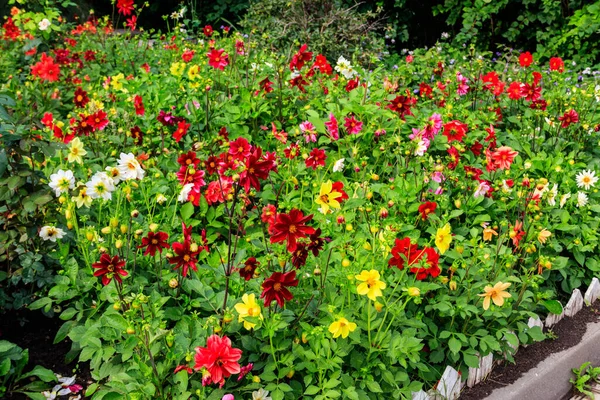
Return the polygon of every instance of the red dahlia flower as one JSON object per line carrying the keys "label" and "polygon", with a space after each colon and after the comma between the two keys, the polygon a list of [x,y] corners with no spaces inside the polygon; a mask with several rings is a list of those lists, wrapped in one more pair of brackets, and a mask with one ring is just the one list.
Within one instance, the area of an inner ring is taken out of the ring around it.
{"label": "red dahlia flower", "polygon": [[453,141],[457,141],[461,142],[466,135],[468,128],[467,124],[465,124],[457,120],[453,120],[445,124],[444,125],[443,135],[447,137],[450,144]]}
{"label": "red dahlia flower", "polygon": [[437,203],[435,202],[425,202],[419,206],[418,210],[423,220],[427,220],[430,214],[434,213],[437,207]]}
{"label": "red dahlia flower", "polygon": [[542,87],[538,86],[534,85],[536,84],[530,85],[526,83],[521,87],[521,96],[525,97],[526,102],[527,101],[534,101],[538,100],[541,96]]}
{"label": "red dahlia flower", "polygon": [[403,269],[407,265],[410,267],[422,257],[422,251],[419,250],[417,245],[411,243],[411,239],[408,237],[401,239],[395,239],[395,246],[391,249],[392,257],[388,262],[388,266],[395,266],[399,269]]}
{"label": "red dahlia flower", "polygon": [[192,245],[189,240],[184,240],[184,243],[176,242],[172,244],[172,250],[176,255],[168,259],[170,264],[177,264],[174,268],[176,270],[182,267],[182,274],[186,278],[189,268],[197,272],[196,262],[198,261],[196,257],[199,253],[197,245],[195,243],[196,251],[192,250]]}
{"label": "red dahlia flower", "polygon": [[508,170],[515,158],[518,154],[518,152],[513,150],[511,147],[506,146],[502,146],[495,150],[492,154],[492,159],[496,167],[500,169],[504,169]]}
{"label": "red dahlia flower", "polygon": [[131,137],[133,138],[136,145],[142,145],[143,141],[143,137],[144,135],[140,128],[136,125],[130,129]]}
{"label": "red dahlia flower", "polygon": [[195,152],[190,150],[189,152],[181,154],[178,158],[177,161],[182,167],[186,167],[186,168],[191,165],[195,168],[200,163],[200,159],[198,159],[196,154]]}
{"label": "red dahlia flower", "polygon": [[102,254],[99,261],[91,265],[97,270],[92,274],[97,277],[101,276],[103,285],[107,285],[111,282],[113,278],[120,283],[122,282],[121,276],[128,276],[128,274],[123,268],[126,264],[125,260],[121,260],[117,254],[111,258],[108,254]]}
{"label": "red dahlia flower", "polygon": [[176,142],[178,142],[187,134],[188,130],[191,125],[184,120],[183,120],[178,123],[176,131],[172,135]]}
{"label": "red dahlia flower", "polygon": [[299,282],[296,278],[296,271],[293,270],[285,273],[275,272],[263,282],[262,286],[263,290],[261,294],[260,298],[264,298],[264,303],[265,307],[269,306],[273,300],[276,300],[279,306],[283,307],[285,302],[290,300],[294,297],[286,287],[297,286]]}
{"label": "red dahlia flower", "polygon": [[81,87],[77,87],[74,94],[74,102],[75,106],[81,108],[85,107],[88,102],[89,102],[89,98],[86,91],[84,91]]}
{"label": "red dahlia flower", "polygon": [[557,71],[561,73],[564,71],[564,64],[563,60],[559,57],[552,57],[549,62],[549,66],[551,71]]}
{"label": "red dahlia flower", "polygon": [[228,58],[228,54],[224,53],[224,49],[217,50],[213,48],[210,53],[206,53],[209,59],[209,65],[219,70],[223,71],[225,67],[229,64]]}
{"label": "red dahlia flower", "polygon": [[579,117],[576,111],[572,109],[571,109],[567,111],[566,111],[563,116],[558,118],[559,121],[561,121],[561,128],[566,128],[572,124],[579,122]]}
{"label": "red dahlia flower", "polygon": [[519,100],[522,96],[522,91],[521,86],[523,85],[519,82],[512,82],[509,86],[508,90],[507,90],[509,98],[512,100]]}
{"label": "red dahlia flower", "polygon": [[37,63],[31,67],[31,71],[32,75],[36,76],[43,80],[46,80],[50,82],[58,81],[60,74],[60,69],[59,65],[54,63],[55,60],[51,57],[47,56],[46,53],[42,53],[41,60]]}
{"label": "red dahlia flower", "polygon": [[255,257],[250,257],[245,261],[244,266],[244,267],[239,269],[239,273],[241,277],[248,281],[253,278],[255,272],[257,268],[260,263],[257,261]]}
{"label": "red dahlia flower", "polygon": [[401,119],[404,119],[406,115],[412,115],[411,108],[416,103],[416,99],[407,96],[399,95],[391,101],[387,108],[395,112],[399,115]]}
{"label": "red dahlia flower", "polygon": [[298,75],[289,81],[290,85],[293,87],[298,87],[299,90],[305,94],[306,90],[304,86],[308,85],[308,82],[304,79],[302,75]]}
{"label": "red dahlia flower", "polygon": [[311,221],[314,215],[305,216],[299,209],[293,209],[287,214],[283,213],[277,214],[275,221],[272,225],[272,229],[273,233],[270,239],[270,243],[278,243],[283,241],[287,241],[287,250],[290,252],[295,252],[297,245],[297,239],[305,237],[315,232],[314,228],[306,225],[306,222]]}
{"label": "red dahlia flower", "polygon": [[325,161],[327,157],[324,150],[318,149],[314,149],[309,153],[309,157],[305,160],[305,164],[307,168],[311,168],[314,170],[316,170],[318,166],[325,166]]}
{"label": "red dahlia flower", "polygon": [[[300,148],[297,141],[297,143],[293,143],[288,146],[288,148],[284,149],[284,154],[286,158],[290,159],[290,160],[295,158],[299,155],[300,151]],[[309,166],[307,163],[307,167]]]}
{"label": "red dahlia flower", "polygon": [[345,117],[345,120],[344,125],[346,129],[346,130],[350,135],[357,134],[361,132],[363,126],[362,122],[357,120],[354,115],[353,115],[349,117]]}
{"label": "red dahlia flower", "polygon": [[214,31],[211,25],[207,25],[203,28],[203,32],[206,37],[210,37],[212,36]]}
{"label": "red dahlia flower", "polygon": [[269,172],[273,169],[274,163],[271,161],[267,161],[262,158],[262,148],[257,148],[247,157],[245,164],[244,169],[239,176],[239,183],[248,194],[251,186],[258,191],[260,190],[260,184],[259,179],[264,180],[268,178]]}
{"label": "red dahlia flower", "polygon": [[168,239],[168,234],[164,232],[154,232],[150,231],[146,237],[142,238],[142,244],[137,248],[146,248],[145,252],[142,254],[146,255],[150,254],[153,258],[157,250],[162,254],[163,247],[167,249],[171,246],[165,241]]}
{"label": "red dahlia flower", "polygon": [[132,0],[117,0],[117,8],[119,13],[124,15],[125,16],[130,16],[134,9],[134,1]]}
{"label": "red dahlia flower", "polygon": [[94,130],[103,130],[108,124],[109,123],[106,112],[100,110],[95,113],[87,117],[87,122],[93,129]]}
{"label": "red dahlia flower", "polygon": [[194,370],[197,371],[205,367],[210,375],[210,381],[215,384],[220,384],[226,378],[232,375],[240,372],[240,366],[238,362],[242,354],[242,350],[234,348],[232,348],[231,341],[227,336],[221,337],[215,334],[207,338],[207,347],[197,347],[196,350]]}
{"label": "red dahlia flower", "polygon": [[135,14],[128,19],[126,21],[126,26],[128,26],[129,27],[131,31],[134,31],[136,29],[137,23],[137,17]]}
{"label": "red dahlia flower", "polygon": [[268,77],[267,77],[258,83],[261,89],[262,90],[266,93],[269,93],[273,91],[274,89],[272,88],[273,82],[270,81]]}
{"label": "red dahlia flower", "polygon": [[298,52],[293,56],[289,66],[291,71],[295,69],[300,70],[304,66],[305,62],[309,62],[312,58],[313,52],[307,52],[307,44],[303,44],[300,48]]}
{"label": "red dahlia flower", "polygon": [[252,150],[252,147],[248,141],[248,140],[240,136],[239,138],[229,143],[229,149],[228,154],[232,155],[235,159],[239,160],[243,160],[247,158],[250,154]]}
{"label": "red dahlia flower", "polygon": [[19,37],[21,33],[20,29],[16,26],[12,18],[13,17],[9,17],[5,23],[3,25],[4,32],[3,37],[5,40],[9,40],[14,41]]}
{"label": "red dahlia flower", "polygon": [[185,62],[190,62],[194,56],[196,51],[187,49],[182,53],[182,60]]}
{"label": "red dahlia flower", "polygon": [[339,138],[339,133],[338,122],[333,113],[330,113],[328,121],[324,122],[324,126],[325,125],[330,136],[332,140],[338,140]]}
{"label": "red dahlia flower", "polygon": [[423,256],[420,258],[421,264],[420,266],[410,268],[411,272],[416,274],[416,280],[423,280],[430,276],[434,278],[440,275],[441,271],[439,267],[439,255],[434,249],[430,247],[426,247],[421,253],[426,256],[426,261]]}
{"label": "red dahlia flower", "polygon": [[320,72],[329,75],[331,75],[333,71],[331,66],[324,55],[320,54],[316,56],[315,61],[312,67],[314,69],[319,69]]}
{"label": "red dahlia flower", "polygon": [[137,115],[144,115],[145,113],[145,109],[143,104],[143,100],[141,96],[139,95],[135,95],[133,99],[134,106],[136,114]]}
{"label": "red dahlia flower", "polygon": [[529,67],[532,63],[533,62],[533,58],[530,52],[528,51],[519,55],[519,62],[521,66],[525,68]]}
{"label": "red dahlia flower", "polygon": [[271,204],[267,204],[269,205],[264,206],[262,210],[261,218],[262,222],[272,225],[275,222],[277,213],[276,211],[276,207]]}

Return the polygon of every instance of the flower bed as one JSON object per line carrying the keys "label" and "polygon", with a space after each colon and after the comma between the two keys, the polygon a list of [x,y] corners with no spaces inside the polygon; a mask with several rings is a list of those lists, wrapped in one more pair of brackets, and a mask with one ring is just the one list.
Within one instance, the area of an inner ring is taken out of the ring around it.
{"label": "flower bed", "polygon": [[[516,346],[545,338],[540,327],[527,325],[537,314],[562,313],[561,301],[598,273],[597,238],[598,123],[595,74],[573,71],[559,57],[540,63],[529,53],[506,52],[499,60],[442,44],[410,55],[397,68],[366,70],[344,58],[329,60],[302,45],[289,57],[262,49],[258,38],[207,28],[197,44],[178,34],[160,37],[111,35],[110,23],[94,20],[70,29],[44,23],[46,39],[61,37],[50,49],[34,38],[43,25],[27,28],[17,14],[4,25],[2,70],[12,71],[2,83],[0,135],[6,150],[0,153],[0,198],[11,206],[2,210],[5,230],[0,256],[10,265],[22,265],[21,274],[42,268],[49,289],[28,307],[56,314],[65,321],[55,341],[73,340],[71,359],[89,360],[95,382],[85,392],[95,399],[122,398],[249,398],[400,398],[436,385],[447,365],[455,366],[465,380],[483,355],[513,352]],[[10,279],[21,279],[10,269]]]}

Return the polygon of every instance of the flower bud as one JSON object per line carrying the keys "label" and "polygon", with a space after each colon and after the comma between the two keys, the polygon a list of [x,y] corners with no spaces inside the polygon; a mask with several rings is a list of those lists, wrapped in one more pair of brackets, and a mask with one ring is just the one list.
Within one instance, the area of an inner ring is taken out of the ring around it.
{"label": "flower bud", "polygon": [[87,231],[86,234],[86,239],[89,241],[93,241],[94,237],[94,236],[93,232],[89,231]]}
{"label": "flower bud", "polygon": [[170,288],[174,289],[178,287],[178,280],[175,278],[171,278],[168,283]]}
{"label": "flower bud", "polygon": [[197,252],[199,247],[197,243],[191,243],[190,247],[190,251],[195,252]]}
{"label": "flower bud", "polygon": [[109,234],[111,231],[111,227],[109,226],[102,228],[101,231],[102,234]]}
{"label": "flower bud", "polygon": [[449,282],[449,288],[452,292],[453,291],[457,289],[457,282],[453,280]]}
{"label": "flower bud", "polygon": [[377,312],[381,312],[383,308],[383,304],[376,301],[374,304],[374,306]]}
{"label": "flower bud", "polygon": [[389,213],[387,209],[385,208],[381,208],[379,212],[379,217],[382,219],[384,219],[388,217],[389,215]]}
{"label": "flower bud", "polygon": [[113,216],[110,220],[110,226],[114,228],[117,228],[115,227],[119,226],[119,222],[118,218],[114,217]]}
{"label": "flower bud", "polygon": [[120,239],[115,242],[115,246],[117,249],[121,249],[123,245],[123,241]]}
{"label": "flower bud", "polygon": [[420,289],[416,287],[409,287],[407,290],[408,295],[412,297],[416,297],[420,296]]}
{"label": "flower bud", "polygon": [[151,223],[149,226],[150,231],[155,232],[157,231],[159,226],[155,223]]}
{"label": "flower bud", "polygon": [[143,234],[143,230],[141,229],[137,229],[134,233],[136,234],[134,235],[141,236]]}
{"label": "flower bud", "polygon": [[139,215],[139,211],[136,209],[130,212],[132,213],[130,214],[132,218],[137,218]]}
{"label": "flower bud", "polygon": [[340,216],[337,216],[336,220],[338,224],[342,224],[345,223],[345,217],[342,215],[338,215]]}
{"label": "flower bud", "polygon": [[128,226],[124,224],[123,223],[120,227],[120,230],[122,234],[126,234],[128,230]]}

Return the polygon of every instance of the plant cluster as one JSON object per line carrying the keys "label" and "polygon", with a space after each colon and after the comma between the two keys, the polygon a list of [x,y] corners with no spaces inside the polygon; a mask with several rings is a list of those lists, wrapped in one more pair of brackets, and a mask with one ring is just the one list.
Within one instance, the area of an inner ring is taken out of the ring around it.
{"label": "plant cluster", "polygon": [[[313,50],[311,41],[297,46],[289,56],[262,46],[259,37],[205,26],[199,37],[189,40],[187,32],[164,35],[115,35],[110,21],[94,19],[66,29],[49,50],[34,44],[36,32],[10,18],[3,25],[1,47],[17,71],[1,81],[1,91],[9,96],[0,132],[9,138],[20,132],[43,146],[28,153],[7,154],[12,171],[33,170],[0,193],[20,207],[33,202],[36,214],[16,213],[1,227],[30,227],[27,237],[54,271],[50,288],[28,306],[57,314],[64,322],[54,341],[72,340],[69,360],[89,361],[95,382],[84,393],[93,399],[132,398],[374,399],[382,396],[408,399],[415,390],[434,387],[447,363],[457,367],[465,378],[482,356],[494,351],[511,357],[515,345],[544,339],[542,329],[526,325],[529,318],[549,311],[560,313],[559,301],[599,272],[598,239],[598,91],[593,73],[577,75],[560,56],[540,64],[536,54],[508,52],[494,62],[488,54],[455,49],[445,44],[411,54],[395,69],[364,70],[350,54],[333,59]],[[116,6],[127,27],[133,30],[141,16],[133,0],[119,0]],[[43,191],[44,201],[36,201],[23,185]],[[18,252],[20,241],[8,243],[6,253]]]}

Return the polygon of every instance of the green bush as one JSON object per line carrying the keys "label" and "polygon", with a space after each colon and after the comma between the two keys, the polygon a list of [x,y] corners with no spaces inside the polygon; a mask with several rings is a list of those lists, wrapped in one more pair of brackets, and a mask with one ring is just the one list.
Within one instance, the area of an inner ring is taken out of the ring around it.
{"label": "green bush", "polygon": [[324,54],[329,60],[335,60],[341,55],[347,56],[355,54],[360,62],[364,64],[370,62],[372,58],[382,56],[385,50],[385,44],[383,38],[376,33],[383,30],[382,17],[379,12],[368,11],[363,13],[358,12],[358,5],[347,7],[334,0],[259,0],[252,3],[241,24],[246,29],[263,34],[264,41],[261,45],[270,45],[274,50],[289,51],[302,43],[308,43],[311,49],[318,53]]}

